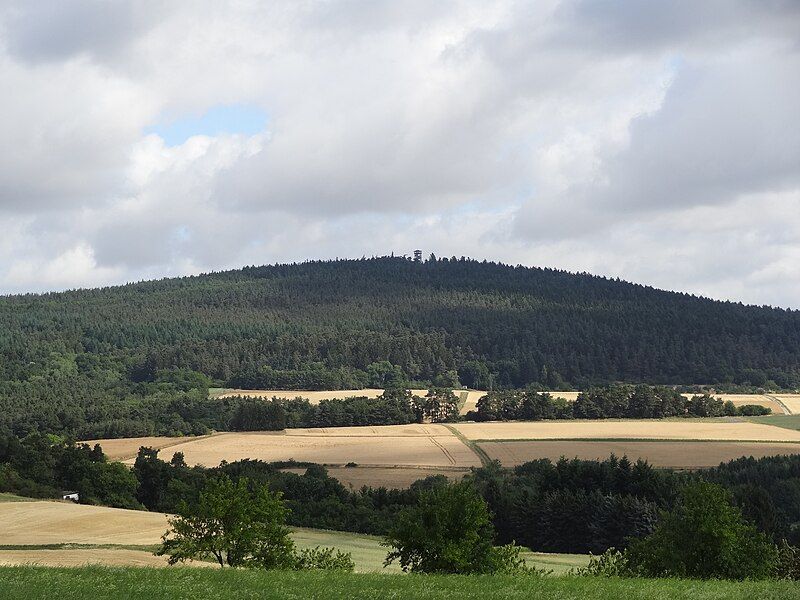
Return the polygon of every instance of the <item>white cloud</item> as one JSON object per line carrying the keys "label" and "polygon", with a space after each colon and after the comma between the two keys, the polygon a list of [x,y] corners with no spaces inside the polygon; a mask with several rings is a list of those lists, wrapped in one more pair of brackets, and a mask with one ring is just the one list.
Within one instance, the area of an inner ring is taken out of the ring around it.
{"label": "white cloud", "polygon": [[[464,255],[590,271],[721,298],[800,307],[800,129],[800,13],[795,2],[606,2],[595,0],[527,2],[413,1],[274,2],[106,2],[72,0],[62,3],[6,3],[0,11],[0,76],[7,91],[0,100],[0,220],[0,292],[84,286],[284,260],[408,252],[418,246],[441,255]],[[227,105],[251,106],[269,115],[265,132],[254,135],[195,136],[172,148],[146,130],[161,119],[178,119]]]}

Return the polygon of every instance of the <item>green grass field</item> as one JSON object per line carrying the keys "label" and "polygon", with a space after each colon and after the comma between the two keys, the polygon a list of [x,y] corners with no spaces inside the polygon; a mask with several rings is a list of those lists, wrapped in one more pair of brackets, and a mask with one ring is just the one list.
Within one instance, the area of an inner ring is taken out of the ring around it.
{"label": "green grass field", "polygon": [[747,417],[748,421],[755,423],[780,427],[793,430],[800,430],[800,415],[770,415],[766,416]]}
{"label": "green grass field", "polygon": [[[292,537],[298,548],[312,548],[316,546],[331,546],[343,551],[351,553],[358,572],[381,572],[385,573],[400,572],[399,566],[395,563],[386,568],[382,567],[389,549],[380,544],[381,538],[376,536],[335,531],[304,528],[293,528]],[[531,552],[523,552],[522,556],[528,565],[550,570],[555,574],[563,574],[573,567],[582,566],[588,564],[588,555],[570,554],[551,554]]]}
{"label": "green grass field", "polygon": [[0,503],[9,502],[21,502],[34,501],[35,499],[18,496],[10,493],[4,492],[0,492]]}
{"label": "green grass field", "polygon": [[673,599],[714,600],[793,599],[798,597],[798,585],[790,582],[735,582],[675,580],[617,579],[562,577],[538,578],[523,576],[413,576],[311,572],[272,572],[202,569],[86,568],[2,567],[0,571],[0,598],[33,600],[59,598],[70,599],[89,598],[93,600],[156,599],[174,600],[183,599],[245,600],[254,599],[416,599],[436,600],[443,599],[547,599],[574,600],[590,598],[602,600]]}

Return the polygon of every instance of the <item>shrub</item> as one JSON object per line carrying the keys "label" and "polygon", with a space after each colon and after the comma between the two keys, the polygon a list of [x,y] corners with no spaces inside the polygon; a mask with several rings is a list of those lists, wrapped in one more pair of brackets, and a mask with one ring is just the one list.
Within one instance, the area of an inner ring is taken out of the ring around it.
{"label": "shrub", "polygon": [[521,556],[521,547],[513,543],[505,545],[493,547],[490,556],[490,560],[491,564],[488,570],[493,573],[514,574],[529,574],[544,575],[551,574],[552,571],[539,570],[534,566],[527,566],[524,559]]}
{"label": "shrub", "polygon": [[612,547],[599,555],[590,555],[589,563],[584,567],[575,568],[570,570],[570,574],[580,576],[620,577],[633,575],[626,554]]}
{"label": "shrub", "polygon": [[772,575],[778,558],[776,548],[765,535],[743,520],[740,509],[732,505],[730,492],[718,485],[704,482],[698,482],[684,487],[681,503],[672,512],[665,514],[654,532],[646,538],[633,541],[626,552],[631,568],[638,574],[654,577],[670,576],[702,578],[747,579],[763,579]]}
{"label": "shrub", "polygon": [[743,416],[756,416],[769,415],[773,412],[771,408],[759,405],[742,405],[737,408],[736,414]]}
{"label": "shrub", "polygon": [[492,545],[494,530],[486,503],[468,482],[434,488],[421,493],[418,504],[400,511],[383,544],[393,548],[387,556],[386,565],[398,559],[403,570],[412,572],[465,574],[472,573],[493,573],[506,568],[514,570],[520,567],[518,550],[511,548],[496,550]]}
{"label": "shrub", "polygon": [[155,554],[169,556],[169,564],[212,557],[222,566],[257,566],[268,569],[290,567],[294,560],[294,546],[285,523],[288,512],[279,493],[271,493],[267,486],[256,486],[251,490],[247,478],[241,478],[234,482],[226,476],[209,480],[195,504],[190,506],[183,502],[178,507],[178,515],[169,520],[170,530],[164,534],[161,547]]}
{"label": "shrub", "polygon": [[796,580],[800,580],[800,548],[790,545],[783,539],[777,548],[777,559],[775,567],[775,576],[779,579]]}
{"label": "shrub", "polygon": [[296,570],[314,569],[353,572],[355,567],[351,553],[338,550],[331,548],[322,548],[318,546],[310,549],[303,549],[296,553],[294,568]]}

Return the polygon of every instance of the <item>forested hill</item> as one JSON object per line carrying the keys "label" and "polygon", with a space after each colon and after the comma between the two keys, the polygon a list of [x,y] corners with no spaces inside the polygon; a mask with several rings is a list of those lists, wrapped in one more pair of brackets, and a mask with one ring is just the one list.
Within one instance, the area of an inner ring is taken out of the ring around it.
{"label": "forested hill", "polygon": [[71,396],[85,404],[93,398],[123,398],[149,384],[186,389],[214,384],[228,387],[347,388],[382,384],[392,379],[446,383],[455,381],[476,388],[541,384],[548,387],[610,381],[714,384],[723,382],[793,388],[800,386],[800,312],[707,300],[588,275],[467,260],[441,259],[417,263],[398,257],[256,267],[192,277],[130,284],[118,287],[0,298],[0,400],[25,396],[69,404]]}

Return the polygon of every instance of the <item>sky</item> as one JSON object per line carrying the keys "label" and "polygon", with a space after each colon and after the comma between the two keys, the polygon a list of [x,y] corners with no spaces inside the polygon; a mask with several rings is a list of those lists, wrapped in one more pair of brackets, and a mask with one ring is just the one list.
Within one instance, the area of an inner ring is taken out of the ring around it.
{"label": "sky", "polygon": [[679,291],[755,304],[800,308],[800,2],[793,0],[568,0],[508,1],[346,0],[338,1],[4,0],[0,14],[0,294],[97,286],[279,262],[422,252],[589,272]]}

